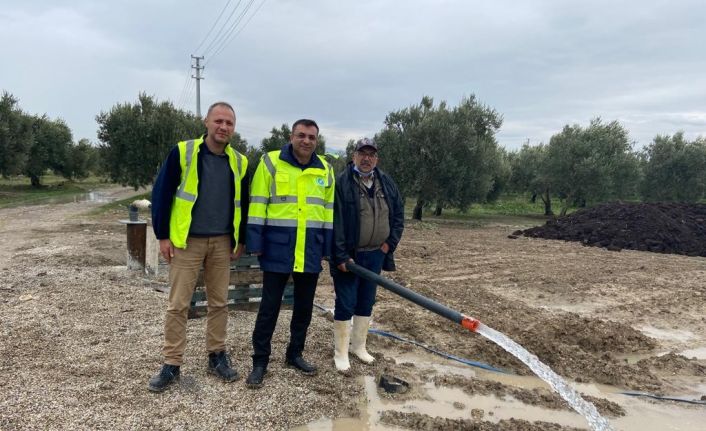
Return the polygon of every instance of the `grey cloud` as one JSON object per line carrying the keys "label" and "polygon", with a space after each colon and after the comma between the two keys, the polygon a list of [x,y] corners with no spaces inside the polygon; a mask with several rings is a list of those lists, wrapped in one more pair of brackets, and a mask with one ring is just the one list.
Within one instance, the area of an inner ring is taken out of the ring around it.
{"label": "grey cloud", "polygon": [[[683,129],[689,137],[704,133],[706,78],[702,77],[705,64],[701,40],[706,40],[706,5],[697,1],[564,2],[560,1],[517,2],[419,1],[267,1],[248,26],[217,55],[207,55],[202,94],[203,106],[217,99],[231,100],[238,108],[238,130],[254,145],[273,128],[306,115],[319,120],[332,148],[343,148],[348,140],[378,132],[387,113],[418,102],[424,94],[454,104],[470,93],[505,116],[498,142],[515,149],[525,142],[546,142],[567,123],[587,124],[592,117],[622,120],[640,146],[648,143],[657,134],[671,134]],[[94,115],[118,102],[135,100],[139,91],[180,102],[189,64],[189,56],[206,34],[225,2],[171,2],[163,0],[110,2],[34,0],[5,6],[0,18],[0,38],[17,42],[8,47],[13,59],[0,72],[0,85],[17,96],[23,109],[65,118],[78,137],[95,138]],[[193,110],[193,91],[183,106]]]}

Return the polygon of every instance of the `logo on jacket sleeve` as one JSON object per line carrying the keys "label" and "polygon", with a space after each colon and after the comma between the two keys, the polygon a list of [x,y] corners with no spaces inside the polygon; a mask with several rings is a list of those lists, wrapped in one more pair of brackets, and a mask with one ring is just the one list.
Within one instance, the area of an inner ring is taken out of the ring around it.
{"label": "logo on jacket sleeve", "polygon": [[325,184],[324,179],[322,178],[318,178],[317,177],[316,182],[319,186],[324,186]]}

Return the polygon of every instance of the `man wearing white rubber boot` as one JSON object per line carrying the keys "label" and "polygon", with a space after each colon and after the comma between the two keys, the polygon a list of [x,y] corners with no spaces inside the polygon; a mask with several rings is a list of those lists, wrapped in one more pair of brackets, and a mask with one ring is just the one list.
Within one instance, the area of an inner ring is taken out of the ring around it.
{"label": "man wearing white rubber boot", "polygon": [[353,160],[337,178],[334,204],[334,239],[331,270],[336,295],[334,322],[335,365],[338,371],[345,372],[350,369],[348,353],[350,343],[350,352],[364,363],[371,363],[376,359],[366,351],[367,335],[376,294],[376,284],[357,276],[346,269],[345,262],[353,262],[379,274],[382,270],[395,271],[393,253],[402,235],[404,218],[402,201],[397,186],[389,176],[377,168],[378,157],[376,142],[365,138],[356,143]]}

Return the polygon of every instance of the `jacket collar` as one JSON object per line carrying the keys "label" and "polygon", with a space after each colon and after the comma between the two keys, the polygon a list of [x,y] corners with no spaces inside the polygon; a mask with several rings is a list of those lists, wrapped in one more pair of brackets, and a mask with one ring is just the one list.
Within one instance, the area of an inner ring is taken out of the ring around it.
{"label": "jacket collar", "polygon": [[[206,143],[206,140],[207,134],[204,134],[201,138],[201,142],[199,145],[199,151],[204,151],[215,155],[215,153],[212,153],[208,147]],[[224,155],[228,156],[228,148],[230,145],[228,142],[224,148]]]}
{"label": "jacket collar", "polygon": [[[361,176],[356,171],[354,168],[354,164],[351,160],[347,165],[349,175],[356,177]],[[378,177],[379,178],[381,174],[381,172],[377,166],[373,170],[374,177]]]}
{"label": "jacket collar", "polygon": [[306,165],[303,165],[294,157],[293,152],[292,144],[287,142],[282,148],[279,156],[280,160],[282,160],[290,164],[303,170],[308,168],[312,168],[325,169],[325,168],[319,157],[314,153],[312,154],[311,159]]}

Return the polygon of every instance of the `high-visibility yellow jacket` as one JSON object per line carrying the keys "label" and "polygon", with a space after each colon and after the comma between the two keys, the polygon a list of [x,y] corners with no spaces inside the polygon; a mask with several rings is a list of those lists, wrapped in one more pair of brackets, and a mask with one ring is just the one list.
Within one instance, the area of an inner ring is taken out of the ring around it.
{"label": "high-visibility yellow jacket", "polygon": [[247,229],[247,248],[249,252],[260,253],[260,266],[263,271],[284,273],[297,272],[319,273],[322,269],[321,258],[330,256],[332,240],[333,214],[333,204],[335,189],[333,169],[323,157],[315,156],[309,165],[302,169],[291,152],[291,144],[287,144],[281,150],[268,152],[263,156],[254,174],[250,190],[250,202]]}
{"label": "high-visibility yellow jacket", "polygon": [[[203,138],[179,142],[178,147],[180,157],[181,181],[174,196],[169,223],[169,238],[176,248],[185,248],[192,219],[191,212],[198,196],[198,157],[199,147],[203,142]],[[241,182],[247,171],[248,160],[228,144],[224,150],[228,157],[230,167],[233,173],[234,185],[234,209],[233,224],[235,245],[243,241],[238,237],[241,218]]]}

